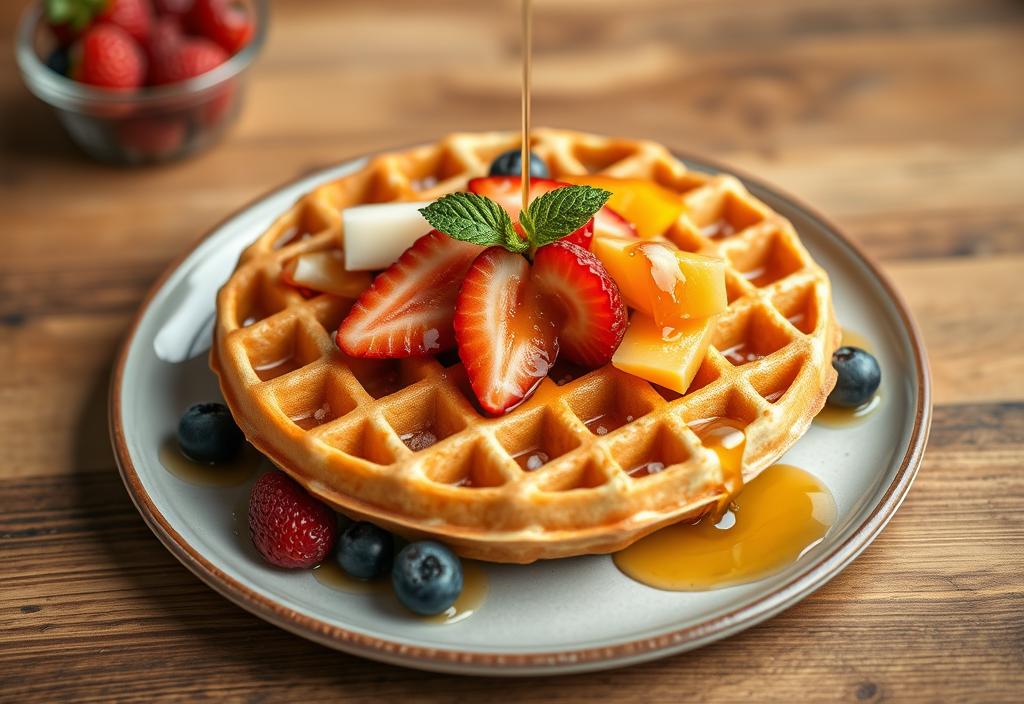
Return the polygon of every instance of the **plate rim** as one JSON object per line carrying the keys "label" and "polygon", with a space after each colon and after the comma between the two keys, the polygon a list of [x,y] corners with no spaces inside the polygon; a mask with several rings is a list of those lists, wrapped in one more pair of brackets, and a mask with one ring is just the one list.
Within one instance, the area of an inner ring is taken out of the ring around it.
{"label": "plate rim", "polygon": [[303,614],[258,593],[221,570],[182,537],[157,508],[143,486],[128,450],[122,418],[121,399],[126,363],[141,322],[159,292],[184,261],[227,224],[254,207],[303,181],[320,176],[383,152],[373,152],[346,159],[296,177],[249,200],[209,228],[168,265],[147,292],[134,315],[118,351],[109,389],[108,426],[116,463],[131,500],[153,533],[178,560],[210,587],[240,607],[285,630],[348,653],[403,666],[462,674],[552,674],[619,667],[694,649],[760,623],[801,600],[833,578],[877,537],[905,499],[921,464],[930,429],[932,411],[930,370],[921,333],[904,299],[871,256],[819,211],[787,192],[722,162],[690,151],[673,149],[671,153],[689,164],[736,176],[743,182],[782,199],[817,223],[876,279],[894,307],[908,336],[916,373],[917,404],[907,449],[893,478],[875,506],[847,538],[813,564],[783,584],[745,604],[707,620],[652,637],[620,642],[608,646],[506,654],[407,644],[359,633]]}

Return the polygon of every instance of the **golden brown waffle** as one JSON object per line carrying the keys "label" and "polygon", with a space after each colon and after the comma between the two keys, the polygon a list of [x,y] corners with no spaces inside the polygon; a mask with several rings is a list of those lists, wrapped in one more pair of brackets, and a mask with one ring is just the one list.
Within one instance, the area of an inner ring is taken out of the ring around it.
{"label": "golden brown waffle", "polygon": [[[804,433],[835,382],[830,356],[840,341],[826,273],[812,261],[789,222],[752,197],[734,177],[690,172],[661,145],[538,128],[533,135],[534,149],[549,165],[554,178],[590,173],[652,180],[683,195],[686,210],[664,235],[682,249],[725,257],[730,308],[719,319],[712,343],[689,390],[683,396],[607,366],[588,373],[557,365],[532,398],[502,418],[486,418],[478,411],[464,371],[454,356],[369,361],[345,357],[331,337],[353,301],[322,295],[308,299],[278,279],[283,261],[299,253],[342,246],[340,211],[350,205],[397,200],[424,200],[465,188],[469,178],[484,175],[494,155],[518,145],[511,133],[455,134],[435,144],[374,157],[355,173],[311,191],[243,253],[236,271],[218,294],[215,343],[210,358],[228,404],[249,441],[312,492],[349,516],[369,520],[406,536],[431,536],[449,543],[465,556],[506,563],[618,550],[663,525],[700,516],[739,488],[739,479],[695,433],[702,419],[730,417],[746,427],[741,474],[748,481],[773,462]],[[603,415],[606,434],[594,434],[586,422]],[[662,472],[629,471],[664,465]]]}

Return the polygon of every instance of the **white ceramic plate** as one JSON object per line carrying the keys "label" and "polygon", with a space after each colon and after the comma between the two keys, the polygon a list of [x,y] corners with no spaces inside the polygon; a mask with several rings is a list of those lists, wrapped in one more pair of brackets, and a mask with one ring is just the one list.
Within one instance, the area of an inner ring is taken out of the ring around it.
{"label": "white ceramic plate", "polygon": [[[303,178],[255,202],[216,228],[161,278],[142,307],[116,367],[110,405],[112,437],[122,476],[143,517],[171,552],[212,587],[241,606],[282,627],[340,650],[410,667],[473,674],[541,674],[602,669],[644,661],[698,647],[761,622],[811,593],[840,571],[872,541],[902,502],[920,463],[930,421],[928,376],[921,339],[904,305],[880,273],[827,221],[787,196],[745,177],[751,191],[793,222],[814,258],[830,272],[839,321],[870,340],[884,373],[885,405],[861,425],[841,430],[815,426],[781,460],[815,473],[830,488],[838,505],[838,519],[824,540],[779,574],[749,584],[697,593],[657,591],[624,577],[606,555],[519,566],[488,565],[489,596],[469,619],[445,626],[421,622],[373,594],[347,594],[319,584],[309,571],[286,572],[264,565],[237,534],[232,512],[243,503],[249,487],[214,488],[186,483],[162,467],[158,448],[173,433],[180,414],[192,403],[219,398],[219,389],[206,361],[216,291],[232,270],[240,252],[298,197],[315,186],[359,168],[365,160],[356,160]],[[686,159],[694,169],[725,170],[702,160]]]}

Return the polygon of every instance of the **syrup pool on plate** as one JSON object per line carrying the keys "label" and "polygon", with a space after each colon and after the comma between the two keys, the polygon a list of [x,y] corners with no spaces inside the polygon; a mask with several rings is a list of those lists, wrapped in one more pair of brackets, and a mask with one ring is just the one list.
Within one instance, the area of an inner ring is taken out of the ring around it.
{"label": "syrup pool on plate", "polygon": [[[814,423],[828,428],[841,429],[857,425],[876,413],[882,405],[884,400],[883,386],[880,386],[873,396],[867,403],[855,408],[844,408],[826,404],[814,419]],[[871,353],[873,346],[869,339],[858,333],[848,329],[843,329],[841,346],[854,346]],[[883,383],[885,377],[883,372]]]}
{"label": "syrup pool on plate", "polygon": [[868,402],[856,408],[843,408],[826,404],[814,419],[814,423],[827,427],[837,429],[845,428],[858,424],[876,412],[884,402],[881,386]]}
{"label": "syrup pool on plate", "polygon": [[472,561],[464,560],[462,562],[464,583],[462,592],[453,605],[443,612],[434,616],[420,617],[424,621],[431,623],[445,625],[459,622],[473,615],[482,605],[486,598],[489,586],[486,573],[478,563]]}
{"label": "syrup pool on plate", "polygon": [[354,578],[349,575],[333,560],[326,560],[313,568],[313,575],[317,582],[332,589],[348,593],[362,594],[384,589],[389,584],[382,580],[367,581]]}
{"label": "syrup pool on plate", "polygon": [[708,517],[695,524],[669,526],[642,539],[614,556],[616,566],[628,576],[642,583],[659,589],[679,591],[698,591],[746,583],[774,574],[794,562],[822,539],[836,518],[836,505],[830,492],[816,477],[797,467],[779,464],[771,466],[744,488],[717,521]]}
{"label": "syrup pool on plate", "polygon": [[180,479],[192,484],[207,486],[236,486],[244,483],[253,477],[265,459],[257,450],[247,443],[243,444],[237,456],[229,462],[213,464],[200,463],[190,459],[182,453],[175,438],[168,438],[161,446],[159,452],[160,461],[166,470]]}
{"label": "syrup pool on plate", "polygon": [[[467,618],[480,608],[486,598],[488,591],[488,583],[487,576],[481,565],[473,561],[463,560],[463,589],[453,605],[443,612],[434,616],[416,617],[423,621],[442,625],[456,623]],[[332,560],[328,560],[313,568],[313,575],[320,584],[335,590],[354,594],[378,594],[397,601],[393,593],[390,580],[386,578],[365,581],[356,579],[350,576]]]}

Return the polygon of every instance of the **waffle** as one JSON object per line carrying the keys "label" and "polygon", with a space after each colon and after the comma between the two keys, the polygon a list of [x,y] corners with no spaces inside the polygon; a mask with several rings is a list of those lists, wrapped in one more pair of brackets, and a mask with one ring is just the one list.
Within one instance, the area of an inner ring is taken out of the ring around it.
{"label": "waffle", "polygon": [[[724,257],[727,263],[728,310],[719,317],[710,346],[688,391],[681,395],[607,366],[588,372],[558,363],[529,400],[499,419],[480,413],[461,363],[454,354],[397,360],[354,359],[342,354],[331,337],[353,301],[328,295],[308,296],[280,282],[281,264],[299,253],[342,247],[341,209],[356,204],[401,200],[426,200],[465,188],[469,178],[484,175],[496,154],[519,145],[512,133],[454,134],[435,144],[375,156],[354,172],[308,193],[241,254],[238,267],[219,293],[211,362],[226,400],[248,440],[314,494],[350,517],[371,521],[404,536],[441,539],[469,558],[524,564],[539,559],[617,551],[665,524],[695,519],[714,509],[774,461],[805,432],[836,380],[829,358],[840,342],[827,275],[807,254],[791,224],[750,195],[735,177],[690,171],[659,144],[538,128],[533,135],[533,149],[548,163],[554,178],[591,173],[652,180],[682,195],[686,209],[663,236],[684,250]],[[724,416],[743,427],[746,439],[739,467],[729,467],[697,435],[702,423]],[[603,415],[606,428],[590,421]]]}

